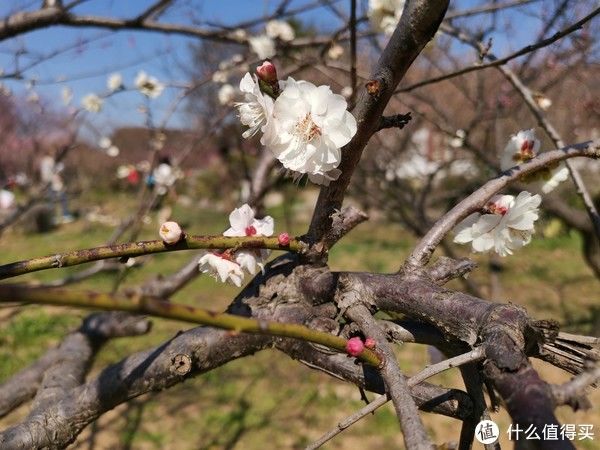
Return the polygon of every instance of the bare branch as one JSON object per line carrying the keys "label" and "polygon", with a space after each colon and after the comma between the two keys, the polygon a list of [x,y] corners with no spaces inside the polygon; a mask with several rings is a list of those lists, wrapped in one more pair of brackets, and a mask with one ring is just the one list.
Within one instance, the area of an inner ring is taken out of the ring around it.
{"label": "bare branch", "polygon": [[[464,364],[482,359],[484,356],[483,348],[479,347],[470,352],[448,359],[428,367],[407,380],[407,385],[412,387],[433,376],[447,370]],[[315,450],[360,420],[388,402],[390,399],[389,393],[378,397],[363,408],[355,413],[339,422],[336,427],[326,433],[313,443],[306,447],[306,450]]]}
{"label": "bare branch", "polygon": [[331,215],[340,208],[351,178],[360,159],[364,148],[378,126],[380,118],[397,85],[420,52],[435,33],[444,16],[448,4],[448,0],[437,0],[433,1],[417,1],[408,3],[401,20],[379,60],[366,90],[362,89],[353,113],[359,123],[357,132],[351,141],[342,150],[342,160],[339,167],[342,175],[328,186],[321,189],[311,222],[308,235],[310,241],[315,242],[319,241],[331,226]]}
{"label": "bare branch", "polygon": [[277,237],[238,237],[214,236],[186,236],[176,244],[166,244],[162,240],[144,241],[122,244],[117,244],[63,253],[16,262],[0,266],[0,280],[41,270],[66,267],[104,259],[119,257],[132,257],[149,254],[195,249],[225,249],[260,248],[284,250],[302,253],[306,248],[306,244],[296,239],[291,239],[289,245],[283,246],[279,243]]}
{"label": "bare branch", "polygon": [[[373,338],[377,343],[377,351],[383,355],[384,363],[381,373],[385,383],[387,392],[393,403],[401,425],[407,450],[420,449],[433,449],[433,445],[427,435],[423,424],[418,414],[418,410],[412,398],[406,381],[397,363],[396,358],[386,339],[385,335],[367,308],[361,304],[349,307],[345,314],[352,320],[357,323],[366,335]],[[350,285],[344,289],[353,289]]]}
{"label": "bare branch", "polygon": [[[458,70],[454,72],[425,80],[413,84],[396,90],[395,93],[407,92],[424,86],[436,83],[475,71],[491,67],[497,67],[505,64],[514,59],[552,44],[567,35],[581,29],[583,25],[600,13],[600,8],[597,8],[577,22],[550,37],[535,44],[529,45],[507,56],[485,64],[478,64]],[[443,30],[448,30],[447,25],[445,24],[439,28]]]}

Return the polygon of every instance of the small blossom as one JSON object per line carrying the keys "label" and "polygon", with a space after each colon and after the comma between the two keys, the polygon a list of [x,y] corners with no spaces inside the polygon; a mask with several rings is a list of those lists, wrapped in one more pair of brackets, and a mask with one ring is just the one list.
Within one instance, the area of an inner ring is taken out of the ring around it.
{"label": "small blossom", "polygon": [[471,242],[473,251],[478,252],[486,252],[493,249],[501,256],[506,256],[512,254],[514,250],[528,244],[534,231],[534,222],[539,218],[539,206],[542,198],[538,195],[532,195],[524,190],[516,197],[509,195],[500,195],[494,196],[482,211],[473,213],[456,226],[454,242],[462,244]]}
{"label": "small blossom", "polygon": [[121,74],[119,73],[113,73],[108,76],[107,81],[107,87],[111,93],[112,92],[117,91],[123,87],[123,83]]}
{"label": "small blossom", "polygon": [[521,130],[515,135],[511,136],[505,148],[501,158],[501,169],[505,170],[530,160],[538,154],[540,147],[540,141],[536,138],[534,129],[527,130]]}
{"label": "small blossom", "polygon": [[218,70],[213,73],[213,74],[211,78],[214,83],[226,83],[228,78],[228,74],[227,71],[223,70]]}
{"label": "small blossom", "polygon": [[275,65],[269,61],[264,61],[256,70],[257,77],[263,81],[270,84],[278,81],[277,73]]}
{"label": "small blossom", "polygon": [[448,143],[453,148],[459,148],[463,147],[466,135],[465,131],[461,129],[458,129],[455,134],[455,136],[450,139]]}
{"label": "small blossom", "polygon": [[344,51],[343,47],[342,46],[338,44],[334,44],[329,48],[328,53],[328,57],[334,60],[338,59],[343,55]]}
{"label": "small blossom", "polygon": [[207,253],[199,259],[199,270],[203,273],[207,273],[224,283],[228,281],[239,287],[240,287],[244,278],[244,274],[240,266],[236,263],[228,259],[227,254]]}
{"label": "small blossom", "polygon": [[155,167],[152,173],[152,177],[156,186],[158,193],[163,195],[167,192],[168,188],[174,184],[177,179],[177,173],[173,169],[173,168],[170,164],[162,163]]}
{"label": "small blossom", "polygon": [[179,224],[173,221],[167,221],[162,224],[159,230],[159,234],[162,240],[167,244],[175,244],[181,240],[183,236],[183,232]]}
{"label": "small blossom", "polygon": [[282,40],[287,42],[291,41],[295,38],[295,34],[294,30],[289,23],[279,20],[270,20],[266,25],[266,34],[271,38],[278,38]]}
{"label": "small blossom", "polygon": [[260,35],[248,38],[249,45],[252,51],[257,54],[259,59],[267,59],[275,56],[276,52],[275,43],[272,38],[266,35]]}
{"label": "small blossom", "polygon": [[546,194],[552,191],[562,182],[566,181],[569,176],[569,170],[564,164],[560,164],[558,168],[552,171],[548,180],[543,184],[541,188],[542,192]]}
{"label": "small blossom", "polygon": [[[245,204],[233,210],[229,217],[231,227],[222,234],[226,236],[240,237],[247,236],[272,236],[274,229],[274,222],[272,216],[267,216],[262,219],[256,219],[254,212],[249,205]],[[258,267],[263,267],[263,263],[267,258],[269,254],[268,250],[264,249],[256,250],[241,250],[235,253],[235,260],[240,266],[251,274],[255,274]]]}
{"label": "small blossom", "polygon": [[389,37],[394,31],[401,17],[404,7],[405,0],[369,0],[368,16],[371,24],[374,29],[379,32],[382,32]]}
{"label": "small blossom", "polygon": [[242,135],[245,139],[254,136],[260,131],[265,131],[272,117],[273,105],[273,99],[263,94],[261,91],[257,80],[247,73],[240,82],[239,88],[245,96],[245,102],[236,103],[235,105],[238,109],[241,123],[249,127]]}
{"label": "small blossom", "polygon": [[373,349],[376,347],[376,342],[373,338],[369,337],[368,336],[365,340],[364,344],[366,348]]}
{"label": "small blossom", "polygon": [[346,100],[340,95],[333,93],[329,86],[317,86],[305,81],[299,81],[289,78],[285,83],[285,87],[274,104],[273,115],[276,119],[271,121],[269,129],[261,141],[276,157],[286,169],[303,174],[312,175],[312,181],[319,181],[324,184],[338,177],[331,173],[341,162],[341,148],[351,140],[357,129],[356,120],[347,110]]}
{"label": "small blossom", "polygon": [[532,93],[533,98],[537,105],[543,110],[547,110],[552,104],[552,100],[544,95],[540,93]]}
{"label": "small blossom", "polygon": [[81,103],[84,108],[85,109],[90,112],[97,113],[101,111],[103,104],[103,100],[95,94],[91,93],[83,97]]}
{"label": "small blossom", "polygon": [[245,40],[247,37],[247,33],[244,29],[238,28],[233,31],[232,34],[233,37],[238,40]]}
{"label": "small blossom", "polygon": [[221,105],[226,105],[230,104],[234,100],[236,92],[235,88],[229,84],[225,84],[218,90],[218,100]]}
{"label": "small blossom", "polygon": [[288,233],[287,232],[283,232],[278,235],[278,244],[281,246],[288,246],[290,242],[290,237]]}
{"label": "small blossom", "polygon": [[352,96],[353,92],[353,88],[350,86],[344,86],[341,91],[341,95],[348,99],[349,98]]}
{"label": "small blossom", "polygon": [[137,89],[144,95],[149,98],[155,98],[161,95],[165,85],[160,82],[154,77],[147,75],[144,71],[140,71],[135,78],[134,83]]}
{"label": "small blossom", "polygon": [[110,157],[116,157],[120,154],[120,150],[117,146],[113,145],[112,145],[107,149],[106,150],[106,154]]}
{"label": "small blossom", "polygon": [[109,148],[112,144],[112,143],[111,139],[105,136],[104,136],[100,138],[98,142],[99,147],[105,150]]}
{"label": "small blossom", "polygon": [[346,346],[346,352],[350,355],[356,357],[360,355],[364,349],[365,346],[363,342],[360,338],[361,337],[352,337],[347,341]]}
{"label": "small blossom", "polygon": [[119,165],[117,169],[117,178],[122,179],[127,178],[133,166],[125,165]]}

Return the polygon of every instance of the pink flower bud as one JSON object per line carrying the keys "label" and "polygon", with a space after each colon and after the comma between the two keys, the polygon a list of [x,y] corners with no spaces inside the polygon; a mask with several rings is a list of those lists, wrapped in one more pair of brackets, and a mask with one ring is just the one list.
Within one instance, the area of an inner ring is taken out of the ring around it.
{"label": "pink flower bud", "polygon": [[283,232],[278,235],[278,244],[281,246],[288,246],[290,242],[290,237],[288,233],[287,232]]}
{"label": "pink flower bud", "polygon": [[348,340],[346,344],[346,351],[349,355],[357,357],[364,349],[364,344],[362,340],[358,337],[353,337]]}
{"label": "pink flower bud", "polygon": [[275,66],[269,61],[264,61],[263,64],[256,69],[256,73],[259,79],[269,84],[273,84],[277,82],[278,78]]}
{"label": "pink flower bud", "polygon": [[175,222],[169,221],[162,224],[159,230],[159,234],[164,243],[169,244],[175,244],[180,241],[183,236],[183,232],[180,226]]}
{"label": "pink flower bud", "polygon": [[369,337],[367,337],[364,344],[366,348],[370,349],[374,349],[376,346],[376,342],[373,338]]}

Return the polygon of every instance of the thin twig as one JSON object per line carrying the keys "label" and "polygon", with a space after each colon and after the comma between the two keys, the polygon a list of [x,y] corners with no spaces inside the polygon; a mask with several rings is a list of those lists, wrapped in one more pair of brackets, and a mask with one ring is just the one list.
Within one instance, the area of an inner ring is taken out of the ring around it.
{"label": "thin twig", "polygon": [[[461,365],[479,360],[485,357],[483,348],[477,347],[470,352],[442,361],[439,363],[429,366],[407,380],[407,385],[411,387],[416,385],[429,378],[442,372]],[[379,396],[367,405],[355,413],[339,422],[336,427],[324,434],[316,441],[306,447],[306,450],[314,450],[320,447],[327,442],[364,417],[372,413],[377,409],[387,403],[390,399],[389,395],[385,394]]]}
{"label": "thin twig", "polygon": [[[554,34],[554,35],[535,44],[526,46],[515,52],[509,55],[486,64],[477,64],[459,70],[454,72],[435,77],[404,87],[397,89],[395,93],[407,92],[428,85],[436,83],[469,73],[475,71],[493,67],[501,66],[514,59],[552,44],[567,35],[582,28],[583,25],[600,13],[600,8],[596,8],[591,13],[572,25]],[[440,29],[444,30],[447,25],[443,24]]]}
{"label": "thin twig", "polygon": [[175,251],[197,249],[241,249],[245,248],[260,249],[283,250],[301,253],[305,251],[307,245],[296,239],[290,240],[289,245],[283,246],[279,243],[277,237],[237,237],[215,236],[187,236],[176,244],[168,245],[161,240],[143,241],[105,246],[79,250],[20,261],[0,266],[0,280],[24,274],[42,270],[72,266],[94,261],[118,257],[133,257],[142,255]]}
{"label": "thin twig", "polygon": [[[178,304],[136,294],[110,294],[84,290],[52,289],[31,288],[26,285],[0,285],[0,303],[18,301],[52,305],[71,306],[107,310],[125,311],[205,325],[239,332],[295,338],[323,345],[344,352],[346,347],[346,340],[332,334],[319,331],[297,324],[276,322],[250,318],[224,313],[219,313],[186,305]],[[379,357],[369,349],[365,349],[358,358],[374,366],[379,366],[381,362]]]}

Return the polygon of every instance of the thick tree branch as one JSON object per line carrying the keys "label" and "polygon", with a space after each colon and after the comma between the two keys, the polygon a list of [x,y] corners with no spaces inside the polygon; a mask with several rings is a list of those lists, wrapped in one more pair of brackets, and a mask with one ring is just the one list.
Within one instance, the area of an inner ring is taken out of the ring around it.
{"label": "thick tree branch", "polygon": [[[399,367],[392,349],[388,343],[385,334],[371,315],[370,311],[362,303],[348,307],[346,314],[350,319],[357,323],[365,335],[374,339],[377,343],[377,350],[382,356],[384,360],[383,366],[380,370],[386,386],[386,390],[393,403],[401,425],[405,445],[408,450],[432,450],[433,446],[426,432],[423,424],[419,416],[417,407],[410,395],[409,387]],[[349,289],[353,292],[354,286],[344,286],[344,290]]]}
{"label": "thick tree branch", "polygon": [[448,0],[438,0],[430,1],[418,0],[407,4],[399,24],[379,60],[366,89],[362,89],[353,113],[357,120],[358,129],[356,135],[342,150],[342,160],[340,165],[341,175],[328,186],[321,189],[314,211],[308,235],[310,242],[318,242],[331,227],[332,214],[341,207],[348,185],[368,141],[379,125],[379,120],[396,87],[412,63],[427,43],[432,38],[442,21],[448,5]]}
{"label": "thick tree branch", "polygon": [[63,383],[76,382],[71,387],[77,386],[82,381],[90,361],[102,344],[108,339],[117,337],[136,336],[148,332],[150,328],[150,322],[146,319],[117,312],[94,314],[85,319],[80,328],[66,337],[59,347],[51,350],[30,366],[18,372],[0,386],[0,417],[4,416],[22,403],[33,397],[43,379],[42,389],[38,394],[34,409],[38,409],[56,400],[70,388]]}

